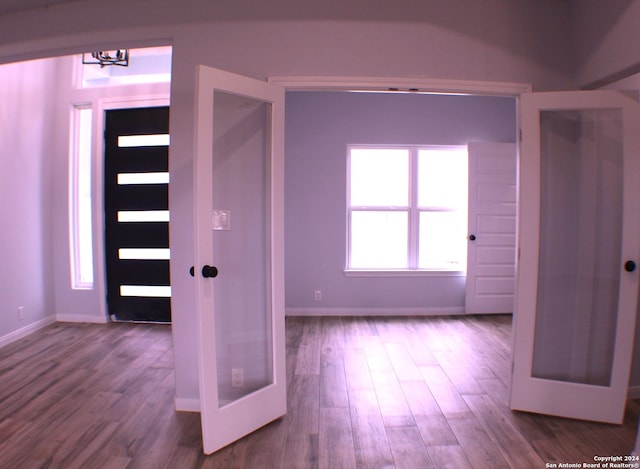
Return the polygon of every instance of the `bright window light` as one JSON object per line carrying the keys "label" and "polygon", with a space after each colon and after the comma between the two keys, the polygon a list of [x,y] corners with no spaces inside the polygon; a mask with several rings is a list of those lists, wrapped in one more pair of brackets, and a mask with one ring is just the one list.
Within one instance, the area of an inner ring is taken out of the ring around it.
{"label": "bright window light", "polygon": [[79,105],[73,107],[71,118],[71,131],[69,175],[69,206],[71,281],[73,289],[93,289],[92,204],[91,189],[92,119],[92,107]]}
{"label": "bright window light", "polygon": [[353,148],[350,154],[350,202],[352,206],[398,206],[407,207],[409,199],[409,151],[405,149]]}
{"label": "bright window light", "polygon": [[467,226],[466,214],[455,211],[436,211],[432,212],[420,212],[419,225],[419,258],[418,267],[424,269],[459,270],[466,270],[466,256],[467,242],[466,238]]}
{"label": "bright window light", "polygon": [[170,173],[166,172],[151,172],[147,173],[119,173],[117,176],[117,185],[135,185],[158,184],[168,184],[170,181]]}
{"label": "bright window light", "polygon": [[408,211],[387,212],[381,211],[353,211],[351,221],[351,268],[382,269],[386,268],[397,269],[407,269],[407,244],[408,240],[407,223]]}
{"label": "bright window light", "polygon": [[79,87],[86,88],[157,83],[170,83],[171,77],[172,48],[169,46],[129,49],[129,66],[125,67],[115,66],[83,65],[81,60],[81,56],[77,59]]}
{"label": "bright window light", "polygon": [[148,135],[132,135],[118,136],[118,147],[122,148],[162,146],[169,146],[170,142],[170,134],[150,134]]}
{"label": "bright window light", "polygon": [[120,295],[124,297],[147,297],[166,298],[171,297],[171,286],[160,286],[138,285],[120,285]]}
{"label": "bright window light", "polygon": [[435,148],[437,149],[422,149],[418,151],[418,205],[422,207],[458,207],[462,209],[467,206],[468,190],[468,160],[466,148],[461,150],[457,148],[449,149]]}
{"label": "bright window light", "polygon": [[119,259],[130,260],[170,260],[170,248],[119,248],[118,253]]}
{"label": "bright window light", "polygon": [[150,211],[117,211],[117,222],[170,222],[170,214],[168,210],[152,210]]}
{"label": "bright window light", "polygon": [[384,147],[350,146],[348,150],[348,226],[347,269],[368,270],[466,271],[466,251],[468,172],[468,159],[466,147]]}

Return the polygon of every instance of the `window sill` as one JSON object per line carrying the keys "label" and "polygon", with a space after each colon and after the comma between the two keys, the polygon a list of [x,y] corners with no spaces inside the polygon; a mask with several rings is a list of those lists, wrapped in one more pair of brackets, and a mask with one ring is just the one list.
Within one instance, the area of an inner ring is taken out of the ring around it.
{"label": "window sill", "polygon": [[344,269],[344,275],[348,277],[462,277],[466,276],[466,271],[442,270],[411,270],[403,269],[387,270],[365,269]]}

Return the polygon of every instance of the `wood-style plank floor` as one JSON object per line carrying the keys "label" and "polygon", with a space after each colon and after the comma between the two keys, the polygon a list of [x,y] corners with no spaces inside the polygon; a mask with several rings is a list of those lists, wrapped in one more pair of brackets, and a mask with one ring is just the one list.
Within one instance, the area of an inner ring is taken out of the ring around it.
{"label": "wood-style plank floor", "polygon": [[287,319],[288,415],[209,457],[202,454],[199,414],[173,411],[174,383],[170,326],[141,324],[54,324],[0,350],[0,468],[21,469],[50,468],[142,469],[237,468],[426,468],[531,469],[548,467],[546,463],[593,462],[593,456],[629,455],[634,445],[640,405],[629,400],[624,426],[582,422],[509,411],[506,405],[511,343],[511,316],[479,317],[387,318],[309,318],[291,317]]}

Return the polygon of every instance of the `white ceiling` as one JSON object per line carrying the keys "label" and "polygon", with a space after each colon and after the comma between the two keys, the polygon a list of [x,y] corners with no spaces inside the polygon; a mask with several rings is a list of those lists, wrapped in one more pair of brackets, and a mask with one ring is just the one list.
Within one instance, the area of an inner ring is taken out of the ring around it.
{"label": "white ceiling", "polygon": [[82,0],[0,0],[0,15],[2,15],[30,9],[48,7],[56,4],[77,2]]}
{"label": "white ceiling", "polygon": [[[75,3],[84,1],[86,0],[0,0],[0,15],[18,12],[20,11],[38,8],[44,8],[58,4],[71,3]],[[575,0],[555,0],[561,2],[570,2]]]}

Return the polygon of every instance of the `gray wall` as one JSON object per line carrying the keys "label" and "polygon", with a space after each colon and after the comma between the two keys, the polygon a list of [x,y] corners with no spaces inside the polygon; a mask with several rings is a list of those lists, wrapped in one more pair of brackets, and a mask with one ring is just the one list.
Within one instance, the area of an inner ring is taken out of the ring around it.
{"label": "gray wall", "polygon": [[[391,313],[422,312],[462,312],[464,305],[464,277],[441,276],[419,277],[346,277],[344,273],[346,249],[346,148],[348,144],[389,144],[466,145],[469,141],[516,142],[516,111],[514,98],[401,94],[328,92],[288,92],[286,99],[285,190],[286,254],[286,306],[289,314]],[[322,289],[322,302],[314,301],[313,291]]]}
{"label": "gray wall", "polygon": [[570,0],[572,37],[572,52],[571,57],[574,76],[580,87],[585,86],[595,87],[622,78],[631,71],[640,72],[640,29],[638,25],[640,18],[640,3],[636,0]]}

